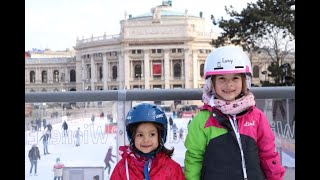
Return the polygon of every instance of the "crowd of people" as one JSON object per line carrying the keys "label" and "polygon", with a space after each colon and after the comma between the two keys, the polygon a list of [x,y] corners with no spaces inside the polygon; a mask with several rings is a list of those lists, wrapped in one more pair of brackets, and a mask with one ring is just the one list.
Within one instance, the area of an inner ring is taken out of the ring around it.
{"label": "crowd of people", "polygon": [[[49,142],[53,128],[52,124],[50,122],[46,123],[46,119],[43,119],[42,124],[43,122],[43,130],[41,130],[41,122],[40,118],[31,121],[32,128],[31,133],[37,131],[43,132],[39,139],[39,142],[42,142],[43,146],[43,155],[47,155],[50,154],[48,150],[49,148]],[[40,160],[40,151],[37,145],[37,143],[34,143],[29,151],[28,155],[30,162],[30,175],[38,176],[37,175],[37,170],[38,160]],[[62,180],[62,176],[64,164],[61,162],[59,156],[56,160],[56,162],[53,167],[54,176],[54,180]],[[75,146],[80,146],[80,140],[81,134],[80,127],[78,127],[77,132],[76,130],[74,134],[75,140]],[[64,137],[68,136],[68,124],[65,120],[62,124],[63,135]]]}

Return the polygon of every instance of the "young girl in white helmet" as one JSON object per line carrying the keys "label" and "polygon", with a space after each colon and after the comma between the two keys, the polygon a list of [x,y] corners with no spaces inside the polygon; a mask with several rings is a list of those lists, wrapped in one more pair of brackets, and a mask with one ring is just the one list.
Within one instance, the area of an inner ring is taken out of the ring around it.
{"label": "young girl in white helmet", "polygon": [[281,165],[280,156],[275,150],[275,137],[266,117],[264,113],[255,106],[255,101],[254,96],[249,90],[251,83],[251,64],[247,55],[240,47],[234,46],[225,46],[213,50],[208,56],[206,60],[204,69],[205,73],[205,84],[203,88],[203,99],[204,104],[191,122],[188,127],[188,133],[185,142],[186,151],[184,164],[185,166],[184,172],[187,180],[278,180],[282,180],[286,169]]}

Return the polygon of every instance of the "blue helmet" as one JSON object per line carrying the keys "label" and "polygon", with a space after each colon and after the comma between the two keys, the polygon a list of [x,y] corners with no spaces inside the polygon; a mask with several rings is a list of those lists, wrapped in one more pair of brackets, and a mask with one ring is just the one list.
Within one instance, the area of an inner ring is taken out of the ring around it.
{"label": "blue helmet", "polygon": [[134,106],[128,113],[126,117],[126,129],[129,142],[131,142],[132,136],[132,132],[130,132],[129,127],[131,125],[136,123],[145,122],[150,122],[157,123],[163,126],[163,132],[161,132],[161,137],[164,143],[166,142],[167,128],[167,118],[165,114],[160,107],[157,106],[157,105],[145,103],[141,103],[141,104]]}

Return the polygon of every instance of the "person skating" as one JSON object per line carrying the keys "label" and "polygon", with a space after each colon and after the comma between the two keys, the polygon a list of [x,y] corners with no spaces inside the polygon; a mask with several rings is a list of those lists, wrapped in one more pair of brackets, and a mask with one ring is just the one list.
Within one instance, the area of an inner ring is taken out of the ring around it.
{"label": "person skating", "polygon": [[49,154],[50,154],[48,151],[48,147],[49,137],[49,133],[47,132],[45,132],[41,137],[39,140],[41,140],[42,139],[44,151],[44,155]]}
{"label": "person skating", "polygon": [[34,175],[37,175],[37,166],[38,158],[40,161],[40,153],[38,148],[35,143],[29,151],[28,155],[31,165],[30,170],[29,174],[30,172],[30,175],[32,175],[32,171],[34,167]]}
{"label": "person skating", "polygon": [[62,180],[63,176],[63,172],[64,164],[61,162],[59,156],[57,159],[56,157],[56,162],[53,167],[54,176],[54,180]]}
{"label": "person skating", "polygon": [[68,136],[68,125],[65,120],[62,125],[63,131],[63,136]]}
{"label": "person skating", "polygon": [[117,157],[117,156],[112,154],[112,152],[113,146],[110,146],[107,151],[104,161],[105,165],[106,165],[104,169],[107,169],[108,167],[108,175],[110,174],[111,166],[110,162],[115,163],[112,158],[113,157]]}
{"label": "person skating", "polygon": [[78,127],[77,131],[75,133],[76,143],[75,144],[76,146],[80,146],[80,140],[81,134],[80,127]]}

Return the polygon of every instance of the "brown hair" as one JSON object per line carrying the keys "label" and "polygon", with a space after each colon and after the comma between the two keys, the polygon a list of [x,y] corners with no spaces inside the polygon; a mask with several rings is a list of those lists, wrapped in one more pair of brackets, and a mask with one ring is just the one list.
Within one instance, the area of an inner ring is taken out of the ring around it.
{"label": "brown hair", "polygon": [[164,142],[162,140],[161,136],[164,130],[163,126],[157,123],[151,122],[139,122],[141,123],[136,123],[132,124],[128,127],[130,132],[132,132],[132,138],[130,144],[131,149],[136,153],[139,151],[135,146],[134,144],[136,132],[139,125],[145,123],[150,123],[154,124],[157,130],[158,134],[158,143],[159,141],[158,147],[159,149],[159,146],[163,146],[162,147],[161,151],[163,152],[170,157],[173,155],[174,150],[173,146],[172,149],[168,149],[164,146]]}

